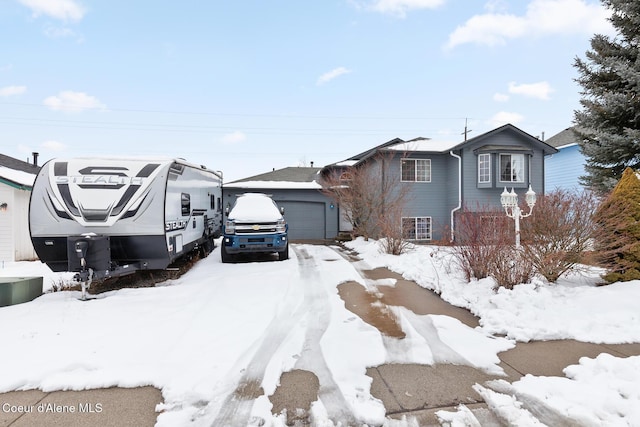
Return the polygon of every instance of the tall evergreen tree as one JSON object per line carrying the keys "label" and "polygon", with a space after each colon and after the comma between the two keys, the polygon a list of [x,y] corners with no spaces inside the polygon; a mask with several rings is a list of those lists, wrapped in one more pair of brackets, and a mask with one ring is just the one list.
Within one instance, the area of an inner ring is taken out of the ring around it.
{"label": "tall evergreen tree", "polygon": [[613,188],[627,167],[639,169],[640,163],[640,0],[602,0],[603,5],[612,11],[610,21],[618,34],[613,38],[598,34],[591,39],[591,50],[586,52],[586,61],[576,57],[574,64],[580,74],[576,81],[583,87],[581,100],[582,110],[575,112],[575,129],[578,134],[582,153],[586,156],[586,176],[581,177],[583,183],[598,192],[605,193]]}

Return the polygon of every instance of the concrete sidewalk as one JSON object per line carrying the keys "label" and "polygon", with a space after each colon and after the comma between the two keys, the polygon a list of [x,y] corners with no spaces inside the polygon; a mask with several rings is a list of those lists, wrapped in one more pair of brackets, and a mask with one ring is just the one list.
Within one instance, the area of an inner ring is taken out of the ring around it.
{"label": "concrete sidewalk", "polygon": [[0,394],[0,427],[49,427],[53,426],[76,427],[86,426],[119,427],[127,426],[136,427],[154,426],[157,418],[156,407],[162,400],[161,391],[153,387],[127,388],[111,388],[80,391],[65,391],[45,392],[38,390],[18,391]]}

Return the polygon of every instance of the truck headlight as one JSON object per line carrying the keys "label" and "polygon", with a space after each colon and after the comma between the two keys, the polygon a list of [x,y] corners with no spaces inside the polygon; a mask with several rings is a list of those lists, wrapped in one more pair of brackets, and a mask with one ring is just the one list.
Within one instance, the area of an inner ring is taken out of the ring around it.
{"label": "truck headlight", "polygon": [[276,232],[280,233],[284,233],[286,230],[286,223],[284,219],[279,219],[276,226]]}
{"label": "truck headlight", "polygon": [[234,234],[235,232],[235,222],[232,220],[227,220],[225,224],[225,233],[230,234]]}

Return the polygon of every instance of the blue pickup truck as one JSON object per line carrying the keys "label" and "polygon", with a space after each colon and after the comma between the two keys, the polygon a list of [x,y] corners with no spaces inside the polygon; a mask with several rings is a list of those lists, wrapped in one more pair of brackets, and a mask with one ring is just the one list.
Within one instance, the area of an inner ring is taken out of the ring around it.
{"label": "blue pickup truck", "polygon": [[225,212],[227,217],[223,227],[223,237],[221,247],[221,259],[223,263],[233,262],[238,254],[269,253],[277,253],[279,261],[288,259],[288,226],[284,218],[284,210],[279,208],[269,196],[261,193],[246,193],[238,196],[233,208],[229,211]]}

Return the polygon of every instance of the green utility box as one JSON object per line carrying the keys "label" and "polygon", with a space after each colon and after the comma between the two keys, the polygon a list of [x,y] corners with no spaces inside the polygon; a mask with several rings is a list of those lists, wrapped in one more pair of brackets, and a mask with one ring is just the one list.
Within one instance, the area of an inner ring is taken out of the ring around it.
{"label": "green utility box", "polygon": [[0,277],[0,307],[22,303],[30,301],[42,295],[43,281],[43,277]]}

